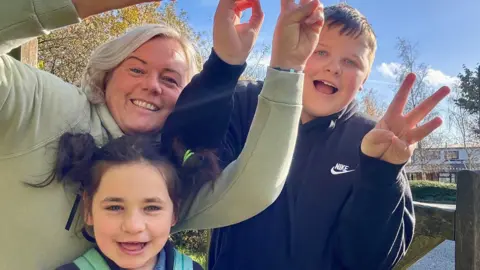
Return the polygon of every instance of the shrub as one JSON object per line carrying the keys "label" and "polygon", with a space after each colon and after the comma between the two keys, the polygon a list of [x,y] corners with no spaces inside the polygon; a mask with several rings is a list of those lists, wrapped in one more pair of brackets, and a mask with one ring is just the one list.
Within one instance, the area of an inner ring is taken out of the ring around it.
{"label": "shrub", "polygon": [[412,190],[413,199],[416,201],[427,202],[448,203],[452,203],[456,202],[456,184],[449,183],[445,183],[433,181],[425,181],[410,181],[410,185]]}
{"label": "shrub", "polygon": [[183,253],[189,256],[194,260],[200,264],[206,269],[206,264],[208,249],[208,230],[193,230],[181,232],[171,235],[171,238],[174,243],[176,248]]}

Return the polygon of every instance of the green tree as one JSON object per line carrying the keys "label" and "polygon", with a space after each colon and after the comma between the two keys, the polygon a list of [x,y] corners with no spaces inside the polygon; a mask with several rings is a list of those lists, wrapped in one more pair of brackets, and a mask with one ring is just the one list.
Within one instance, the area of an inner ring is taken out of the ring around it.
{"label": "green tree", "polygon": [[479,137],[480,135],[480,62],[475,68],[471,70],[464,65],[463,68],[465,73],[460,73],[458,77],[460,81],[459,88],[460,92],[459,94],[459,98],[456,99],[456,103],[460,108],[464,109],[476,119],[474,123],[471,128]]}

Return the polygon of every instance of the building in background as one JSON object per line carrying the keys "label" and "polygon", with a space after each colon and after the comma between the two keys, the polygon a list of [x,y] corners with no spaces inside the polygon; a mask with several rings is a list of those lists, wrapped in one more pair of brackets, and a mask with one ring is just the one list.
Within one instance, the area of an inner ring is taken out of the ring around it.
{"label": "building in background", "polygon": [[468,147],[453,147],[415,149],[412,159],[406,164],[405,169],[409,180],[426,180],[450,183],[456,183],[456,173],[462,170],[469,170],[477,172],[480,172],[480,146]]}

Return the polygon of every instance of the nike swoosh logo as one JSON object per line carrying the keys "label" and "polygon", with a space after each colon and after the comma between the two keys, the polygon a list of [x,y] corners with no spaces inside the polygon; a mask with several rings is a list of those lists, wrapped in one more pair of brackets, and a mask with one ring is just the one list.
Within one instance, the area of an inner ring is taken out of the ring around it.
{"label": "nike swoosh logo", "polygon": [[337,170],[336,171],[334,167],[331,168],[331,173],[332,175],[336,175],[343,174],[355,171],[355,170],[338,171]]}

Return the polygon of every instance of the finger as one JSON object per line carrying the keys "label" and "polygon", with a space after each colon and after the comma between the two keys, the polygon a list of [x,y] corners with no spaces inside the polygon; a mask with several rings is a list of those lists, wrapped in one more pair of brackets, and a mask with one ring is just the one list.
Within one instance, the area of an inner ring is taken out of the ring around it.
{"label": "finger", "polygon": [[413,152],[414,148],[407,144],[405,144],[407,143],[396,136],[394,136],[392,140],[392,147],[393,155],[387,160],[386,161],[391,163],[394,164],[399,165],[405,163],[411,156]]}
{"label": "finger", "polygon": [[234,9],[235,13],[240,13],[250,8],[254,5],[254,2],[258,2],[258,0],[238,0],[240,1],[235,1],[233,9]]}
{"label": "finger", "polygon": [[441,126],[442,122],[443,122],[441,118],[440,117],[436,117],[430,121],[418,127],[413,129],[406,133],[405,140],[407,144],[411,145],[420,141],[430,134],[436,129]]}
{"label": "finger", "polygon": [[321,27],[323,26],[324,18],[323,7],[320,3],[320,5],[305,21],[305,22],[307,25],[311,25],[316,24]]}
{"label": "finger", "polygon": [[251,0],[252,6],[252,14],[250,19],[249,22],[250,27],[256,31],[258,33],[260,30],[264,20],[264,13],[263,11],[259,0]]}
{"label": "finger", "polygon": [[295,22],[299,22],[303,21],[315,11],[318,7],[320,3],[316,0],[309,2],[305,4],[300,5],[294,12],[292,12],[290,19]]}
{"label": "finger", "polygon": [[290,6],[295,5],[295,0],[282,0],[281,3],[281,8],[282,12],[283,10],[287,10]]}
{"label": "finger", "polygon": [[450,93],[450,87],[444,86],[437,91],[406,115],[406,121],[408,126],[413,127],[427,116],[434,108],[441,101]]}
{"label": "finger", "polygon": [[361,145],[361,152],[369,156],[378,158],[382,156],[386,150],[391,146],[392,140],[395,135],[390,131],[383,129],[379,129],[375,128],[366,134],[363,139]]}
{"label": "finger", "polygon": [[416,78],[415,74],[411,73],[409,73],[405,78],[402,84],[391,103],[387,110],[386,114],[387,116],[392,115],[401,115],[404,109],[406,102],[407,102],[410,91],[414,84]]}
{"label": "finger", "polygon": [[218,4],[217,9],[225,10],[232,9],[235,7],[236,0],[220,0]]}

